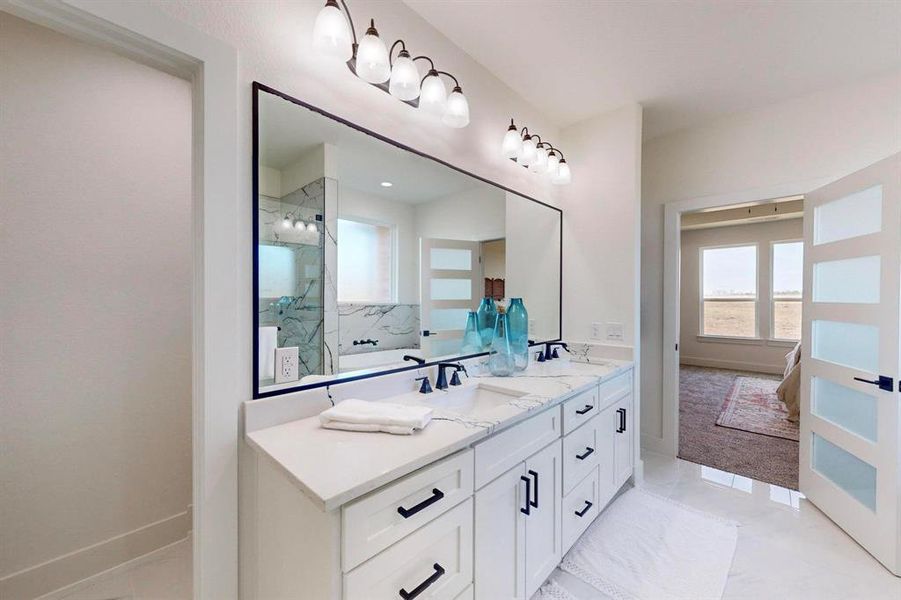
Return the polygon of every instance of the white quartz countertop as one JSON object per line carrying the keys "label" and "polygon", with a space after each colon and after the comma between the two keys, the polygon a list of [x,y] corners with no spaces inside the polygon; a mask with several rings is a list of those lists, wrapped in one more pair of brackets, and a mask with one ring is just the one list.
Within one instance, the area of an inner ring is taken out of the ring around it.
{"label": "white quartz countertop", "polygon": [[474,374],[455,390],[482,384],[526,394],[480,414],[462,415],[441,407],[446,392],[437,390],[431,394],[410,393],[398,398],[386,398],[385,401],[413,403],[431,406],[435,409],[431,423],[424,429],[412,435],[397,435],[340,431],[321,428],[318,416],[294,421],[255,431],[246,435],[249,445],[273,461],[315,504],[325,511],[331,511],[354,499],[398,478],[466,447],[473,443],[595,385],[630,369],[632,362],[609,360],[590,364],[564,360],[533,364],[529,368],[510,377],[496,377]]}

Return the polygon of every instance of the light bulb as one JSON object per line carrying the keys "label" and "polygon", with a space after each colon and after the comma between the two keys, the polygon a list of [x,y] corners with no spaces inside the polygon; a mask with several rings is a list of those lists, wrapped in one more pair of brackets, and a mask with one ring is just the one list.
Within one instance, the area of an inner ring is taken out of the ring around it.
{"label": "light bulb", "polygon": [[505,158],[512,159],[516,159],[522,151],[522,139],[519,132],[511,119],[511,123],[504,137],[502,145],[502,153]]}
{"label": "light bulb", "polygon": [[314,222],[310,222],[307,226],[306,228],[308,232],[318,232],[318,228],[316,224]]}
{"label": "light bulb", "polygon": [[282,222],[282,226],[287,229],[292,227],[293,224],[291,220],[288,216],[285,216],[285,217]]}
{"label": "light bulb", "polygon": [[328,0],[325,5],[319,12],[314,23],[312,44],[314,49],[321,54],[346,62],[352,57],[352,39],[350,29],[346,18],[338,6],[336,0]]}
{"label": "light bulb", "polygon": [[440,117],[444,115],[447,105],[447,94],[445,85],[438,73],[436,69],[431,69],[423,81],[421,87],[419,106],[425,113]]}
{"label": "light bulb", "polygon": [[536,145],[529,134],[526,134],[522,143],[522,151],[516,161],[521,165],[527,167],[534,161],[537,159],[537,150]]}
{"label": "light bulb", "polygon": [[463,94],[460,86],[455,86],[452,92],[448,97],[446,111],[442,119],[445,124],[454,128],[462,128],[467,126],[470,121],[469,107],[467,99]]}
{"label": "light bulb", "polygon": [[402,101],[411,101],[419,97],[420,91],[420,79],[419,72],[411,58],[409,53],[405,50],[401,50],[394,62],[390,75],[389,90],[390,94]]}
{"label": "light bulb", "polygon": [[552,177],[552,183],[559,185],[569,184],[571,181],[571,172],[569,166],[564,159],[560,159],[556,176]]}
{"label": "light bulb", "polygon": [[556,175],[558,171],[558,166],[560,158],[552,148],[548,155],[548,160],[546,170],[546,172],[552,176],[552,177]]}
{"label": "light bulb", "polygon": [[374,20],[371,20],[371,24],[366,33],[359,44],[356,60],[356,74],[362,79],[373,84],[383,83],[389,79],[390,73],[390,67],[387,48],[380,38],[374,24]]}
{"label": "light bulb", "polygon": [[546,172],[548,159],[548,151],[543,147],[537,147],[536,159],[530,164],[530,171],[536,173],[542,173]]}
{"label": "light bulb", "polygon": [[299,230],[303,230],[305,227],[305,223],[301,220],[295,220],[294,225],[295,229]]}

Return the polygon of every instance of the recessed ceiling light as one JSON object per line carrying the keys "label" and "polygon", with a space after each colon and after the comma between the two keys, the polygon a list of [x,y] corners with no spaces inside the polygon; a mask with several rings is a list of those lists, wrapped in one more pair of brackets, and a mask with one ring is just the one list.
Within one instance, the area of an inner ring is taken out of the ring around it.
{"label": "recessed ceiling light", "polygon": [[384,181],[379,184],[383,187],[387,187],[386,188],[394,186],[393,185],[393,183],[388,181]]}

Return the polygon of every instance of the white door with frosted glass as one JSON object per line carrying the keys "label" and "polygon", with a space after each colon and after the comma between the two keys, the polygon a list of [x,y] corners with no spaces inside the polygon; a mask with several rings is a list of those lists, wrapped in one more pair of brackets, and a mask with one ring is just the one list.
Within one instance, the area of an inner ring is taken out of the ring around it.
{"label": "white door with frosted glass", "polygon": [[480,253],[480,242],[427,238],[422,238],[420,242],[421,348],[425,357],[451,355],[460,353],[468,312],[477,309],[483,286]]}
{"label": "white door with frosted glass", "polygon": [[808,194],[804,205],[804,290],[810,290],[803,302],[800,474],[800,489],[811,501],[896,575],[901,574],[901,518],[899,421],[901,361],[899,330],[901,279],[901,155],[896,155]]}

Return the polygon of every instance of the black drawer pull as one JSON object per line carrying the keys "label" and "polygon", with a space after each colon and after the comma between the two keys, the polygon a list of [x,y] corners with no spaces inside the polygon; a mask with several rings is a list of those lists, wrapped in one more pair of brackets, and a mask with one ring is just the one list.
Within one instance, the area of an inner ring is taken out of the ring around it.
{"label": "black drawer pull", "polygon": [[575,411],[577,412],[575,413],[579,415],[583,415],[585,414],[594,408],[594,406],[592,405],[588,405],[586,404],[583,409]]}
{"label": "black drawer pull", "polygon": [[432,492],[432,496],[409,509],[407,509],[401,506],[397,508],[397,512],[405,519],[410,517],[440,500],[444,497],[444,493],[437,488],[433,488]]}
{"label": "black drawer pull", "polygon": [[531,479],[525,476],[521,476],[521,480],[525,482],[526,486],[525,499],[525,507],[519,509],[522,513],[528,516],[530,515],[531,505]]}
{"label": "black drawer pull", "polygon": [[590,447],[586,447],[586,451],[582,454],[580,455],[576,454],[576,458],[580,460],[584,460],[588,457],[593,453],[594,453],[594,449]]}
{"label": "black drawer pull", "polygon": [[538,508],[539,488],[539,484],[538,473],[533,470],[529,470],[528,474],[532,476],[534,480],[534,501],[529,501],[530,505],[535,508]]}
{"label": "black drawer pull", "polygon": [[619,422],[617,430],[616,428],[616,433],[622,433],[626,431],[626,408],[620,408],[616,411],[619,416]]}
{"label": "black drawer pull", "polygon": [[593,505],[591,501],[585,501],[585,507],[580,511],[575,511],[575,515],[576,515],[581,518],[582,517],[588,512]]}
{"label": "black drawer pull", "polygon": [[412,600],[418,596],[437,580],[445,573],[445,569],[438,563],[434,563],[433,568],[435,572],[410,592],[408,592],[402,588],[398,591],[400,596],[403,600]]}

